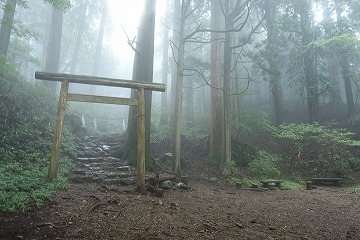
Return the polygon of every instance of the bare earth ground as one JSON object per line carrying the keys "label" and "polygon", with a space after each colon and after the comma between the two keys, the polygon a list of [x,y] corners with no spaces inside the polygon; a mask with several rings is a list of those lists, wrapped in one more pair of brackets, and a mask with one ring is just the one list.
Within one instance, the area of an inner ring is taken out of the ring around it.
{"label": "bare earth ground", "polygon": [[0,239],[360,239],[360,196],[356,194],[346,193],[343,188],[323,187],[313,190],[253,190],[245,188],[240,189],[231,184],[215,184],[202,181],[194,181],[190,180],[188,190],[167,190],[162,198],[156,198],[150,194],[142,195],[135,193],[134,186],[106,186],[94,183],[88,183],[80,184],[72,183],[67,191],[58,192],[41,209],[33,208],[30,212],[12,214],[0,213]]}
{"label": "bare earth ground", "polygon": [[[228,183],[210,183],[204,180],[204,172],[209,176],[220,176],[217,170],[201,157],[198,145],[189,143],[184,147],[189,153],[183,157],[187,160],[184,171],[189,177],[188,189],[179,189],[165,190],[163,198],[158,198],[149,193],[142,195],[136,193],[133,182],[126,186],[117,183],[123,179],[109,179],[100,183],[84,181],[100,174],[108,176],[119,176],[119,172],[113,173],[115,159],[99,158],[102,162],[84,162],[84,158],[79,158],[73,171],[69,176],[72,181],[67,191],[58,192],[40,208],[33,206],[29,212],[12,214],[0,212],[0,239],[27,239],[31,240],[42,239],[154,239],[264,239],[360,239],[360,194],[346,193],[343,188],[327,187],[320,187],[314,190],[272,190],[240,188]],[[97,149],[105,143],[100,142],[96,145],[80,139],[86,150],[90,146]],[[87,157],[80,149],[77,154]],[[167,149],[163,145],[153,149]]]}

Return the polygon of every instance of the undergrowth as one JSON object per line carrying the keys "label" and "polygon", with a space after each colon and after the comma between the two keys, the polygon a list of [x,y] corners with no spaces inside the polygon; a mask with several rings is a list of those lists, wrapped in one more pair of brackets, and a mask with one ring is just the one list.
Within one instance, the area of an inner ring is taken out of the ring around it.
{"label": "undergrowth", "polygon": [[20,80],[22,76],[6,74],[7,78],[0,78],[0,180],[0,211],[7,211],[11,212],[28,210],[32,206],[41,206],[44,201],[50,197],[55,190],[60,189],[65,189],[67,186],[67,174],[72,166],[72,160],[76,154],[76,149],[72,133],[65,126],[64,130],[58,174],[57,179],[51,182],[47,181],[48,168],[50,160],[51,145],[53,140],[55,113],[57,105],[56,96],[39,84],[35,84]]}

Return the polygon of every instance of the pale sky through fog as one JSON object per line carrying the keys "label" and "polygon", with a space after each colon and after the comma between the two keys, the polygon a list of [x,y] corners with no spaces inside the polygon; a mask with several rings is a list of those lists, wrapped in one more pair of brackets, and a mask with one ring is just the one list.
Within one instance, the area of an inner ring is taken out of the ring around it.
{"label": "pale sky through fog", "polygon": [[[108,21],[111,21],[111,26],[112,32],[109,39],[105,40],[106,43],[111,45],[114,54],[119,57],[121,64],[120,68],[123,75],[118,78],[123,78],[130,79],[132,74],[132,66],[133,62],[134,52],[131,48],[127,43],[127,39],[124,30],[125,30],[131,40],[137,35],[137,27],[139,23],[139,20],[143,11],[143,5],[146,0],[107,0],[109,8],[109,16]],[[157,0],[156,21],[157,26],[161,26],[161,22],[160,22],[164,12],[163,5],[167,0]],[[123,31],[122,26],[124,29]]]}

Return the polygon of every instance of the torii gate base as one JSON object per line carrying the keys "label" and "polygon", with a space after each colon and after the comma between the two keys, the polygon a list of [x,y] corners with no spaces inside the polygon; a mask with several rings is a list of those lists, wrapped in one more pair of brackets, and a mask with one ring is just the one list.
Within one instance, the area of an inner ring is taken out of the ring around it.
{"label": "torii gate base", "polygon": [[[165,92],[166,86],[163,84],[139,82],[117,79],[104,78],[80,75],[64,74],[58,74],[42,72],[35,72],[35,78],[40,80],[57,81],[61,82],[61,87],[56,122],[56,126],[48,175],[48,180],[53,180],[57,175],[60,152],[62,132],[67,101],[74,101],[112,104],[138,106],[137,124],[138,134],[137,157],[137,190],[141,193],[145,193],[145,113],[145,101],[144,92],[145,90]],[[69,83],[75,83],[128,88],[133,88],[138,90],[138,95],[137,99],[126,98],[108,97],[91,95],[75,94],[68,93],[69,87]]]}

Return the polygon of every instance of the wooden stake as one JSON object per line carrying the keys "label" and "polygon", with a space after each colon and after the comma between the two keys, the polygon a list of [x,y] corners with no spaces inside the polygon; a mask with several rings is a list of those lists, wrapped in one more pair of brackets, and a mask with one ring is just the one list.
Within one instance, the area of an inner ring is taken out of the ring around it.
{"label": "wooden stake", "polygon": [[61,143],[61,139],[63,128],[64,118],[67,100],[68,89],[69,87],[69,83],[67,80],[63,80],[61,84],[61,88],[60,92],[58,110],[56,120],[56,126],[53,144],[52,147],[52,151],[50,165],[48,174],[48,178],[50,181],[56,178],[58,167],[60,152]]}
{"label": "wooden stake", "polygon": [[140,193],[144,194],[145,192],[145,105],[144,88],[140,88],[138,91],[138,114],[137,127],[138,131],[137,152],[137,191]]}

